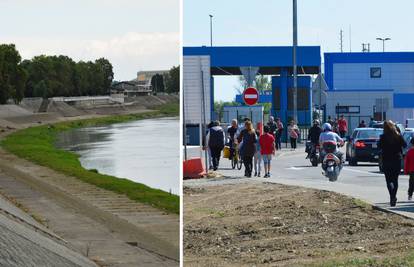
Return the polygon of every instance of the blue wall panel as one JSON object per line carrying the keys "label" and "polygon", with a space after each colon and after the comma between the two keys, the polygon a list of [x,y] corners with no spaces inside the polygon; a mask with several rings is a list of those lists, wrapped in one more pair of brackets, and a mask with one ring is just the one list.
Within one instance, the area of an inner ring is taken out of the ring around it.
{"label": "blue wall panel", "polygon": [[394,94],[393,97],[393,102],[394,108],[414,108],[414,94]]}

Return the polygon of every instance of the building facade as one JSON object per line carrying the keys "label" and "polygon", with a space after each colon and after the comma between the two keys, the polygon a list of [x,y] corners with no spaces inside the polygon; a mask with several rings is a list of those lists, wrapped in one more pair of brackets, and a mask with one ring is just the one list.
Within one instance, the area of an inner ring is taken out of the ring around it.
{"label": "building facade", "polygon": [[349,120],[351,128],[355,128],[361,120],[368,121],[371,117],[377,120],[390,119],[397,122],[405,122],[406,118],[414,118],[414,52],[378,52],[374,53],[324,53],[325,67],[325,77],[328,87],[326,103],[326,114],[335,117],[343,114]]}

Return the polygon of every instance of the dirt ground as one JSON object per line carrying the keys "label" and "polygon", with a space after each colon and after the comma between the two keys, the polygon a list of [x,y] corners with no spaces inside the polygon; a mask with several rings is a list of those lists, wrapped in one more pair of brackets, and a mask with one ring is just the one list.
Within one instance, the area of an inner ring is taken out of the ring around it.
{"label": "dirt ground", "polygon": [[291,266],[318,265],[330,260],[367,259],[384,259],[391,256],[402,256],[411,252],[414,245],[414,221],[396,215],[375,210],[369,205],[361,201],[335,193],[304,188],[265,183],[216,186],[200,188],[184,188],[184,266],[254,266],[258,265],[279,266]]}

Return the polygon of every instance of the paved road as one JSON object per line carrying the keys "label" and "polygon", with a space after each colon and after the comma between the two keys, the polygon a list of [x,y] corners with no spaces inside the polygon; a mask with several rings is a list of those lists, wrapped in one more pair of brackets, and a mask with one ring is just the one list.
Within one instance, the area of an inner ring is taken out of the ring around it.
{"label": "paved road", "polygon": [[[399,188],[397,197],[399,201],[396,208],[389,207],[389,201],[388,192],[386,187],[384,175],[378,172],[378,165],[369,163],[365,164],[362,163],[357,166],[344,166],[344,167],[337,182],[329,182],[322,174],[321,167],[312,167],[309,161],[305,157],[304,148],[300,147],[297,151],[293,152],[288,149],[282,150],[278,157],[272,161],[272,177],[267,179],[263,178],[243,178],[244,170],[231,170],[230,163],[227,159],[222,159],[220,167],[218,171],[223,177],[211,179],[189,180],[184,182],[184,186],[213,185],[243,182],[269,182],[300,186],[333,191],[361,199],[373,204],[378,207],[386,209],[409,217],[414,218],[414,202],[407,202],[408,176],[404,175],[400,176],[399,183]],[[193,156],[198,154],[192,151]]]}

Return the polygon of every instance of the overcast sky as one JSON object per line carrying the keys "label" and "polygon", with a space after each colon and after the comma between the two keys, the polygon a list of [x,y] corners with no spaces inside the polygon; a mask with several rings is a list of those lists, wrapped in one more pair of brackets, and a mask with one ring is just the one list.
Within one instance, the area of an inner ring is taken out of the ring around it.
{"label": "overcast sky", "polygon": [[[386,42],[386,51],[414,51],[414,34],[412,34],[412,28],[414,24],[414,1],[410,0],[391,1],[387,0],[298,0],[298,35],[299,45],[320,45],[322,52],[336,52],[340,50],[339,31],[343,28],[343,47],[345,52],[350,50],[349,28],[351,25],[351,33],[352,51],[361,51],[362,43],[371,43],[371,51],[382,51],[382,43],[376,40],[376,37],[389,37],[393,40]],[[183,41],[185,46],[210,45],[209,24],[209,14],[213,14],[213,44],[219,46],[237,46],[256,45],[275,46],[292,44],[292,0],[260,0],[250,1],[228,0],[214,0],[206,1],[184,0],[184,23]],[[215,95],[216,99],[233,100],[235,93],[234,86],[238,83],[235,77],[215,79],[216,90]]]}
{"label": "overcast sky", "polygon": [[35,0],[0,0],[0,43],[15,43],[23,59],[29,59],[39,54],[54,55],[64,54],[71,57],[75,60],[94,60],[101,57],[109,59],[114,66],[115,80],[129,80],[136,77],[136,72],[140,70],[167,69],[179,64],[179,39],[179,0]]}

